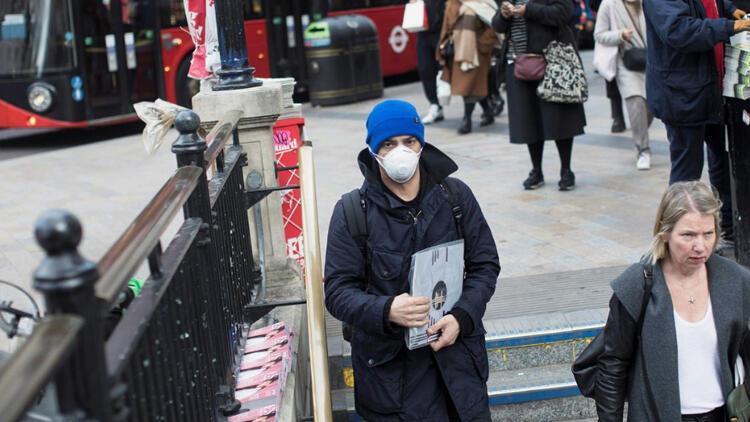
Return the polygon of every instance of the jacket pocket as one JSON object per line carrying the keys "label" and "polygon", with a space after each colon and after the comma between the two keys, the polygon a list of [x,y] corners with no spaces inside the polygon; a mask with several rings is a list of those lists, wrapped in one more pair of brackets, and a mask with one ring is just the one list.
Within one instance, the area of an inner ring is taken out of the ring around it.
{"label": "jacket pocket", "polygon": [[400,254],[381,250],[373,250],[371,253],[371,270],[370,279],[368,285],[368,292],[372,292],[381,295],[395,295],[400,294],[399,290],[401,286],[396,282],[399,280],[403,270],[404,257]]}
{"label": "jacket pocket", "polygon": [[698,78],[694,72],[678,71],[666,71],[663,79],[665,83],[664,90],[664,98],[667,114],[664,119],[669,121],[681,123],[693,123],[707,120],[717,112],[714,96],[718,95],[715,91],[714,82],[711,78]]}
{"label": "jacket pocket", "polygon": [[485,343],[485,337],[482,333],[481,335],[467,336],[463,336],[460,341],[468,351],[470,355],[479,376],[484,383],[488,380],[489,372],[489,366],[487,353]]}
{"label": "jacket pocket", "polygon": [[357,402],[380,413],[390,413],[399,411],[402,407],[403,395],[404,360],[400,358],[403,340],[390,339],[368,335],[356,330],[352,343],[352,363],[355,379],[355,398]]}

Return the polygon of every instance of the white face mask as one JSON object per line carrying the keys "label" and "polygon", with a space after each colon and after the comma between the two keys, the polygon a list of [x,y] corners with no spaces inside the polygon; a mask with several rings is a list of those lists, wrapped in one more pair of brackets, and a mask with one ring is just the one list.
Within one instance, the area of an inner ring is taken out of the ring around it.
{"label": "white face mask", "polygon": [[403,145],[399,145],[388,153],[385,158],[373,153],[373,155],[379,164],[393,181],[403,184],[410,180],[415,173],[422,150],[415,152],[411,149]]}

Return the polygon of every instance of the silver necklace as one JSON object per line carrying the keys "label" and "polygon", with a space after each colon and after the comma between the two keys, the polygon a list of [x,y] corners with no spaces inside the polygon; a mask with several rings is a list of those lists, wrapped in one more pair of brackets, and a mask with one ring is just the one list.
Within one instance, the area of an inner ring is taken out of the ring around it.
{"label": "silver necklace", "polygon": [[680,287],[688,296],[688,301],[690,305],[694,305],[696,301],[696,299],[694,295],[690,294],[689,293],[685,287],[683,282],[680,282]]}

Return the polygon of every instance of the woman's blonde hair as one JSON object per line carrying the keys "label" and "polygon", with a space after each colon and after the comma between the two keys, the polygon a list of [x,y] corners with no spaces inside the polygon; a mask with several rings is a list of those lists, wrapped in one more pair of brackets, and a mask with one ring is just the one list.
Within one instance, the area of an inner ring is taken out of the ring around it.
{"label": "woman's blonde hair", "polygon": [[[704,215],[713,215],[715,233],[718,239],[720,232],[720,211],[722,204],[715,192],[709,185],[700,181],[674,182],[664,193],[656,215],[656,219],[653,231],[653,236],[647,257],[653,265],[669,255],[668,243],[663,238],[672,231],[679,220],[687,213],[694,212]],[[718,242],[714,242],[713,249],[715,249]]]}

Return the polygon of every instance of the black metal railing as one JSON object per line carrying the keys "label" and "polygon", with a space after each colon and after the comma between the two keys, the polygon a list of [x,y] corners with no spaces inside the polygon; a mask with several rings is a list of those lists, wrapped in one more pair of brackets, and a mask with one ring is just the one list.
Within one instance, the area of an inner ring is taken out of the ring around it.
{"label": "black metal railing", "polygon": [[[242,171],[248,160],[237,138],[236,126],[241,113],[231,111],[206,137],[210,145],[198,133],[200,123],[196,114],[186,110],[177,116],[175,125],[180,134],[172,148],[179,168],[97,264],[77,254],[82,232],[81,225],[72,214],[59,210],[49,211],[37,222],[35,235],[47,254],[34,276],[34,286],[44,294],[48,314],[20,350],[0,370],[0,414],[3,420],[17,420],[32,404],[41,387],[53,379],[60,415],[75,420],[121,421],[215,421],[240,409],[232,388],[242,352],[243,332],[250,322],[246,308],[253,302],[253,290],[260,274],[254,264],[247,213],[248,203]],[[146,261],[149,274],[141,291],[116,322],[110,325],[112,308],[118,306],[131,278]],[[160,240],[182,209],[184,220],[165,249]],[[13,400],[6,399],[8,391],[14,391]],[[52,346],[46,338],[58,339]]]}

